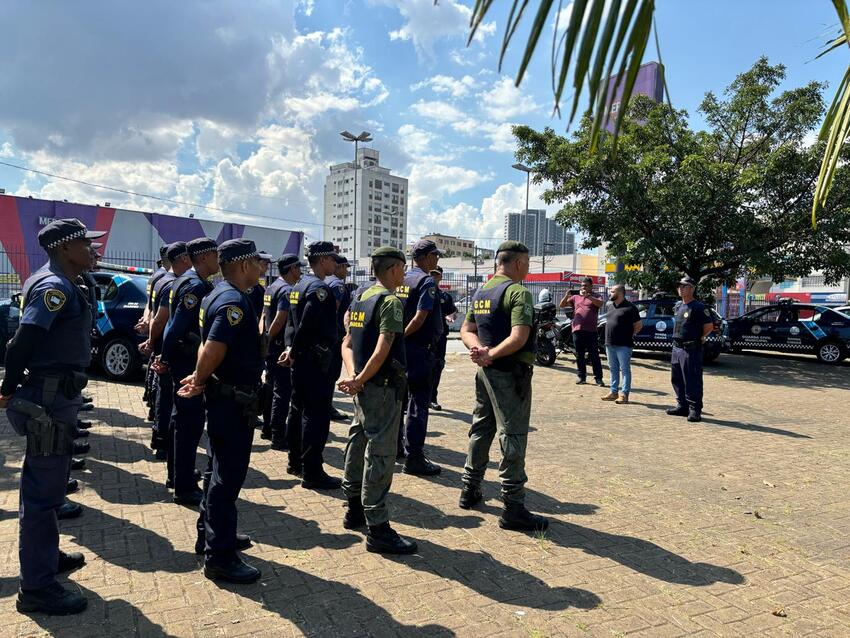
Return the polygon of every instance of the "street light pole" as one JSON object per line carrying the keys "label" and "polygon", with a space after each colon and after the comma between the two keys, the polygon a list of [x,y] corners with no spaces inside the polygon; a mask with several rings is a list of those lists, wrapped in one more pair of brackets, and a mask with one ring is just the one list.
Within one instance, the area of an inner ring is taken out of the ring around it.
{"label": "street light pole", "polygon": [[[525,205],[525,214],[522,218],[522,225],[521,223],[522,230],[521,234],[522,236],[522,240],[526,240],[527,224],[527,220],[529,212],[529,202],[530,180],[530,176],[532,169],[520,163],[514,163],[511,168],[527,173],[526,174],[527,179]],[[528,249],[533,250],[532,245]]]}
{"label": "street light pole", "polygon": [[356,222],[357,206],[357,180],[358,158],[358,146],[360,142],[372,142],[371,134],[363,130],[357,137],[346,130],[340,133],[345,141],[354,142],[355,147],[354,168],[354,186],[353,193],[354,197],[353,214],[353,239],[352,260],[354,264],[354,277],[356,282],[357,272],[357,254],[356,250],[357,236],[357,226]]}

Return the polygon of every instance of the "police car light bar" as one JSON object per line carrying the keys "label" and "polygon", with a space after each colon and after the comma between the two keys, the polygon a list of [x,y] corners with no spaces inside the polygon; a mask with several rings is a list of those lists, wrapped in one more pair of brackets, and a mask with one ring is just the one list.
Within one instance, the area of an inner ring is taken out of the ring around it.
{"label": "police car light bar", "polygon": [[145,275],[149,275],[153,273],[152,269],[147,268],[114,264],[102,262],[98,262],[98,270],[106,270],[110,271]]}

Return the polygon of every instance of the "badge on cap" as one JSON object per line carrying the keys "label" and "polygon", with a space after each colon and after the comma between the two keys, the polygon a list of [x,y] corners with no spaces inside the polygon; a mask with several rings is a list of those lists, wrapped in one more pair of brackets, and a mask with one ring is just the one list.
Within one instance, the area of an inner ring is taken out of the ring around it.
{"label": "badge on cap", "polygon": [[235,326],[240,323],[242,319],[244,314],[242,309],[237,306],[228,306],[226,309],[226,315],[227,319],[231,326]]}
{"label": "badge on cap", "polygon": [[319,288],[316,292],[317,297],[320,302],[324,302],[326,300],[327,296],[327,290],[323,288]]}
{"label": "badge on cap", "polygon": [[56,312],[62,308],[66,302],[66,297],[65,293],[57,289],[49,289],[44,294],[44,301],[47,308],[50,312]]}
{"label": "badge on cap", "polygon": [[198,301],[197,296],[192,293],[188,293],[184,296],[183,303],[185,308],[189,310],[193,309],[197,305]]}

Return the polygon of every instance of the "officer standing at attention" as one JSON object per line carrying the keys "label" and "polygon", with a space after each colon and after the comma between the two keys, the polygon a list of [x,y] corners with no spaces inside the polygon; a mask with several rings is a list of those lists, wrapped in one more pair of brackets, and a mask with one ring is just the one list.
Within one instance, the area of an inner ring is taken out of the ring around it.
{"label": "officer standing at attention", "polygon": [[291,368],[278,365],[278,360],[285,349],[284,335],[290,308],[290,293],[301,277],[303,264],[296,254],[284,254],[278,260],[277,265],[279,276],[265,291],[264,312],[261,331],[268,335],[269,349],[266,361],[266,381],[271,389],[271,405],[270,418],[264,425],[263,438],[271,439],[271,449],[283,451],[288,449],[286,438],[286,419],[288,414],[292,389]]}
{"label": "officer standing at attention", "polygon": [[710,310],[701,302],[694,298],[696,281],[689,277],[683,277],[678,284],[678,292],[681,299],[675,309],[671,366],[671,380],[677,399],[677,407],[666,410],[668,415],[679,416],[687,416],[688,422],[701,422],[701,412],[703,405],[703,367],[702,363],[703,347],[706,338],[714,328]]}
{"label": "officer standing at attention", "polygon": [[[157,281],[152,291],[153,307],[148,340],[139,345],[139,351],[145,354],[152,353],[154,363],[161,353],[162,337],[169,318],[169,303],[171,288],[175,280],[191,268],[191,261],[189,257],[186,243],[181,241],[169,245],[167,255],[171,268],[169,272]],[[155,409],[154,435],[151,447],[157,450],[157,458],[167,460],[167,478],[166,485],[173,483],[173,433],[171,429],[171,418],[174,390],[169,372],[156,373],[158,388]],[[155,373],[157,367],[153,365]]]}
{"label": "officer standing at attention", "polygon": [[336,489],[341,487],[341,480],[326,474],[323,465],[323,451],[327,441],[330,422],[329,405],[332,401],[333,389],[328,380],[334,355],[333,351],[338,345],[336,301],[324,279],[336,270],[335,252],[332,243],[318,240],[308,246],[307,257],[312,273],[303,277],[290,294],[291,307],[288,319],[287,347],[278,362],[284,366],[292,366],[293,391],[287,427],[287,441],[289,448],[289,473],[302,476],[302,487],[309,489]]}
{"label": "officer standing at attention", "polygon": [[[146,286],[147,302],[142,316],[135,326],[136,332],[143,335],[148,335],[150,327],[151,314],[153,305],[153,290],[158,280],[171,270],[167,257],[167,245],[162,245],[159,250],[160,259],[157,263],[158,267],[150,277]],[[157,375],[149,365],[147,371],[143,399],[148,407],[148,415],[147,420],[153,422],[155,418],[155,409],[156,395],[158,390],[157,383]]]}
{"label": "officer standing at attention", "polygon": [[527,247],[519,241],[505,241],[498,247],[496,257],[497,268],[495,276],[477,290],[461,330],[461,338],[470,352],[471,359],[479,366],[475,379],[475,402],[459,506],[467,510],[482,500],[481,485],[489,459],[489,452],[494,436],[498,433],[502,457],[499,470],[504,508],[498,524],[505,529],[528,531],[542,531],[548,527],[547,519],[529,512],[524,506],[526,477],[525,462],[532,396],[532,377],[535,354],[533,324],[533,299],[531,293],[520,283],[529,273],[529,256]]}
{"label": "officer standing at attention", "polygon": [[451,294],[440,289],[443,273],[442,267],[438,266],[429,273],[435,282],[440,308],[440,313],[442,320],[442,332],[437,341],[435,352],[436,363],[433,377],[430,410],[441,411],[442,407],[438,401],[438,388],[441,380],[441,376],[444,369],[449,329],[449,322],[458,311]]}
{"label": "officer standing at attention", "polygon": [[434,242],[429,240],[419,240],[412,247],[414,266],[407,274],[402,285],[395,294],[404,302],[405,342],[407,366],[408,394],[404,432],[405,460],[403,471],[408,474],[423,476],[432,476],[440,473],[441,468],[430,461],[424,454],[424,446],[427,430],[429,404],[432,397],[432,385],[436,360],[435,355],[436,343],[442,331],[443,321],[437,299],[437,287],[429,272],[436,268],[441,253]]}
{"label": "officer standing at attention", "polygon": [[92,315],[87,299],[75,281],[91,265],[90,242],[106,233],[89,231],[78,219],[59,219],[45,226],[38,234],[38,240],[49,256],[49,262],[24,283],[21,300],[22,311],[18,330],[8,345],[5,360],[5,376],[0,387],[0,408],[6,408],[9,420],[16,433],[27,437],[27,447],[21,472],[19,530],[20,587],[16,604],[18,611],[63,615],[81,612],[88,605],[85,598],[66,589],[56,581],[56,575],[82,566],[85,561],[81,553],[67,554],[59,550],[59,530],[56,510],[64,501],[78,410],[82,402],[80,394],[87,381],[84,372],[91,360],[90,340]]}
{"label": "officer standing at attention", "polygon": [[[338,254],[336,256],[336,271],[325,279],[335,298],[337,306],[338,345],[334,350],[334,358],[331,365],[330,375],[332,390],[336,387],[336,383],[340,376],[342,368],[341,346],[346,334],[345,323],[345,316],[351,303],[351,294],[345,282],[349,274],[350,265],[346,257]],[[347,421],[349,416],[337,410],[331,400],[330,411],[330,419],[337,421]]]}
{"label": "officer standing at attention", "polygon": [[393,292],[404,280],[406,258],[400,250],[384,246],[372,253],[372,269],[378,281],[355,298],[349,316],[349,333],[344,340],[342,353],[348,377],[339,383],[340,390],[354,396],[355,413],[346,448],[343,488],[348,500],[348,509],[344,519],[344,527],[352,529],[368,524],[367,551],[394,554],[411,554],[417,551],[417,543],[401,538],[390,526],[386,500],[392,483],[397,439],[401,416],[402,400],[405,394],[405,364],[403,306]]}
{"label": "officer standing at attention", "polygon": [[259,570],[243,562],[237,551],[247,543],[236,534],[237,518],[236,502],[248,471],[254,430],[254,421],[259,408],[259,392],[264,359],[257,319],[246,292],[256,282],[262,271],[262,260],[271,260],[270,256],[257,251],[254,242],[243,238],[222,242],[218,250],[219,263],[225,280],[203,299],[199,316],[202,344],[194,373],[182,380],[177,396],[189,398],[205,393],[207,424],[212,472],[202,509],[206,559],[204,573],[207,578],[237,583],[254,583],[260,576]]}
{"label": "officer standing at attention", "polygon": [[[219,272],[217,245],[213,238],[203,237],[187,242],[187,250],[193,266],[173,282],[169,297],[169,321],[164,332],[161,355],[157,367],[158,374],[170,373],[173,386],[179,389],[179,382],[194,370],[201,341],[199,325],[199,314],[202,300],[214,287],[207,279]],[[205,420],[203,395],[184,399],[175,393],[171,422],[174,442],[173,463],[174,469],[173,474],[174,502],[183,505],[198,506],[202,498],[195,474],[197,448],[203,432]]]}

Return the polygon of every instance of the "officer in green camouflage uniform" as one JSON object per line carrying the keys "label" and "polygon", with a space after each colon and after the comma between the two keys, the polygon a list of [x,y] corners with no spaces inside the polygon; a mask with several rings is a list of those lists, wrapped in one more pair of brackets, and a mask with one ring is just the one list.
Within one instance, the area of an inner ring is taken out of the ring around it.
{"label": "officer in green camouflage uniform", "polygon": [[504,510],[498,522],[501,528],[526,531],[542,531],[548,527],[548,521],[543,517],[532,514],[524,507],[526,475],[525,462],[530,414],[534,355],[533,299],[531,293],[520,283],[529,272],[528,248],[520,242],[506,241],[499,246],[496,256],[497,268],[495,276],[477,290],[461,330],[461,338],[470,352],[471,359],[479,366],[475,379],[476,401],[469,436],[468,454],[462,478],[463,484],[459,506],[467,510],[482,500],[481,485],[489,458],[489,450],[497,432],[502,455],[499,472]]}
{"label": "officer in green camouflage uniform", "polygon": [[379,247],[372,255],[372,267],[377,281],[358,291],[350,307],[348,318],[348,332],[341,347],[348,378],[339,383],[340,390],[354,396],[355,413],[345,452],[343,489],[348,499],[348,508],[344,520],[344,527],[352,529],[368,524],[367,551],[391,554],[412,554],[418,549],[416,543],[402,538],[390,527],[386,502],[392,481],[403,398],[406,392],[403,308],[401,301],[393,294],[405,277],[405,254],[391,247]]}

